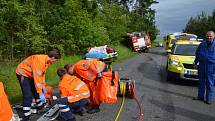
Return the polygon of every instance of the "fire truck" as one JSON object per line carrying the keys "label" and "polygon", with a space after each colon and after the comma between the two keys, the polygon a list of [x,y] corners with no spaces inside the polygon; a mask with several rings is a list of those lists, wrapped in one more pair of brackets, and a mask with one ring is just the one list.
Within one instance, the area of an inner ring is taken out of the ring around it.
{"label": "fire truck", "polygon": [[148,33],[140,32],[132,32],[134,33],[129,33],[128,35],[131,47],[133,51],[138,52],[148,52],[150,47],[151,47],[151,42],[150,37]]}

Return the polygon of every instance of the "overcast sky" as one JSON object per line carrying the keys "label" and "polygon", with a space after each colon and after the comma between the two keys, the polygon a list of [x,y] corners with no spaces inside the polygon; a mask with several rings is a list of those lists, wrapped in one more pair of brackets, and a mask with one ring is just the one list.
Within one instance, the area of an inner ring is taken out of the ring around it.
{"label": "overcast sky", "polygon": [[176,32],[180,32],[185,28],[186,24],[190,18],[191,17],[193,16],[194,17],[202,13],[203,10],[207,15],[211,15],[213,10],[215,9],[215,0],[156,0],[160,3],[152,5],[152,9],[156,9],[156,22],[157,26],[160,31],[161,36],[163,36],[168,33]]}

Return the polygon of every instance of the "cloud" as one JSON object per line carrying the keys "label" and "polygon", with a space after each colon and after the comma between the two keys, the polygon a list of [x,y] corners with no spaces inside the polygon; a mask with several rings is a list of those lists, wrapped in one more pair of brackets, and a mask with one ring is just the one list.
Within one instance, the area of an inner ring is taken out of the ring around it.
{"label": "cloud", "polygon": [[157,4],[152,5],[152,9],[156,9],[156,20],[157,26],[160,31],[161,35],[164,35],[170,32],[182,31],[182,29],[184,29],[186,25],[186,24],[190,18],[190,17],[194,17],[202,13],[202,11],[206,12],[208,15],[212,15],[211,14],[214,9],[215,1],[213,0],[209,0],[206,2],[203,0],[158,0],[159,3]]}

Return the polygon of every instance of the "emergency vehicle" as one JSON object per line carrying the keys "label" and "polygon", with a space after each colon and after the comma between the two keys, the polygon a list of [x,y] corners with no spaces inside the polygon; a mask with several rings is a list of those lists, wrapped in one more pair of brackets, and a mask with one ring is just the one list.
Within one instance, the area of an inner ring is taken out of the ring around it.
{"label": "emergency vehicle", "polygon": [[193,65],[195,58],[195,53],[198,46],[201,42],[196,40],[178,40],[178,41],[174,43],[172,49],[167,58],[167,63],[166,67],[167,71],[167,80],[181,79],[190,80],[198,80],[198,76],[197,69],[195,69]]}
{"label": "emergency vehicle", "polygon": [[164,39],[164,40],[166,44],[165,43],[165,48],[167,53],[171,52],[171,49],[174,43],[178,40],[197,40],[197,35],[193,34],[185,33],[176,32],[174,33],[168,34]]}
{"label": "emergency vehicle", "polygon": [[132,50],[136,52],[142,52],[140,51],[147,52],[148,52],[150,47],[151,47],[151,42],[150,37],[148,33],[134,32],[133,33],[129,33],[128,35]]}

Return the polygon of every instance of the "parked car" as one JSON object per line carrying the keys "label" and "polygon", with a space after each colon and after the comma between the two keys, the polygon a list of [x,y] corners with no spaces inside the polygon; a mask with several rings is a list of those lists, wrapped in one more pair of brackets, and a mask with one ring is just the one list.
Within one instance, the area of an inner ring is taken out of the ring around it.
{"label": "parked car", "polygon": [[140,32],[132,32],[134,33],[129,33],[128,36],[130,40],[130,44],[132,49],[136,52],[143,52],[141,51],[145,52],[148,52],[150,47],[151,47],[151,42],[150,37],[148,33]]}
{"label": "parked car", "polygon": [[163,47],[163,42],[158,42],[156,46],[157,47]]}
{"label": "parked car", "polygon": [[168,34],[164,39],[165,43],[166,41],[165,48],[167,52],[167,53],[171,52],[171,49],[174,43],[178,40],[197,40],[197,35],[193,34],[185,33],[176,32],[174,33]]}
{"label": "parked car", "polygon": [[166,65],[167,73],[167,80],[181,79],[192,80],[198,80],[198,75],[197,68],[196,70],[193,66],[193,63],[195,59],[195,53],[198,46],[201,42],[196,40],[178,40],[175,44],[174,42],[172,49],[167,58],[167,67]]}

